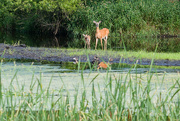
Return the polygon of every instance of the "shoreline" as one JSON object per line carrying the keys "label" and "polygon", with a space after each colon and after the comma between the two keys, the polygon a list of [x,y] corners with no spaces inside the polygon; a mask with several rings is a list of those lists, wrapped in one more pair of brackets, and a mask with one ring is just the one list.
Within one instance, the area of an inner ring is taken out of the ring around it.
{"label": "shoreline", "polygon": [[[50,48],[32,47],[26,47],[26,45],[20,45],[14,46],[7,44],[0,43],[0,58],[3,58],[11,60],[12,59],[22,60],[26,60],[43,61],[60,63],[63,62],[73,62],[73,58],[75,57],[81,60],[81,62],[86,62],[88,59],[86,58],[89,58],[90,62],[94,58],[92,57],[97,56],[102,60],[106,62],[108,62],[109,58],[111,58],[113,59],[112,63],[121,63],[132,64],[136,63],[136,59],[135,57],[131,57],[125,58],[121,56],[115,56],[112,54],[105,53],[104,55],[97,54],[92,53],[88,53],[88,57],[86,53],[80,52],[83,50],[77,49],[76,52],[74,48],[74,50],[63,49],[57,48]],[[162,66],[180,66],[180,60],[161,59],[161,60],[154,59],[154,61],[153,65]],[[138,60],[137,64],[144,65],[150,65],[152,60],[153,59],[149,59],[143,58],[142,59],[138,59]]]}

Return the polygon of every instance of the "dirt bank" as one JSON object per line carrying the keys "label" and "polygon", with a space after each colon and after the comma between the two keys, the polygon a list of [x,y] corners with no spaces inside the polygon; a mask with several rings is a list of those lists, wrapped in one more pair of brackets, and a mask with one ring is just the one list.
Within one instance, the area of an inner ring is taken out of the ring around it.
{"label": "dirt bank", "polygon": [[[26,45],[22,45],[14,46],[2,43],[1,45],[0,43],[0,55],[2,58],[13,59],[29,59],[38,61],[42,61],[59,62],[72,62],[73,60],[72,58],[74,57],[79,58],[75,52],[73,55],[69,55],[69,52],[74,50],[61,49],[53,48],[42,48],[30,47],[26,47]],[[180,66],[180,60],[170,60],[166,59],[168,60],[154,60],[154,65],[165,66]],[[133,64],[135,60],[135,58],[122,58],[121,61],[122,59],[121,63]],[[145,65],[150,65],[151,63],[151,59],[143,59],[140,61],[138,61],[138,64]],[[113,58],[113,63],[119,63],[121,57],[113,57],[111,55],[111,58]],[[86,54],[82,54],[81,58],[81,62],[86,62],[87,60],[87,56]],[[106,56],[97,56],[103,59],[104,61],[108,61],[110,55],[107,54]],[[94,54],[90,54],[89,57],[90,61],[93,60]],[[80,53],[80,50],[79,51]]]}

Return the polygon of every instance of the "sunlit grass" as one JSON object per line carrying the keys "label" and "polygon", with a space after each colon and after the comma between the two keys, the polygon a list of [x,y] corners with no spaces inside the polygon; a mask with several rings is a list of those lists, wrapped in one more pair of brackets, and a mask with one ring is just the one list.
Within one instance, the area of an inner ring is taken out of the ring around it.
{"label": "sunlit grass", "polygon": [[[70,56],[76,56],[85,55],[87,53],[90,55],[96,55],[101,57],[103,56],[107,56],[116,58],[120,57],[127,58],[133,58],[131,57],[142,59],[152,59],[153,55],[154,56],[153,52],[139,51],[126,51],[122,50],[118,51],[108,50],[107,51],[101,50],[93,50],[77,49],[64,49],[68,51],[67,52],[66,54]],[[165,53],[166,52],[159,53],[157,52],[154,59],[161,60],[167,60],[165,59],[172,60],[180,60],[180,52],[174,53],[167,53],[169,52]]]}

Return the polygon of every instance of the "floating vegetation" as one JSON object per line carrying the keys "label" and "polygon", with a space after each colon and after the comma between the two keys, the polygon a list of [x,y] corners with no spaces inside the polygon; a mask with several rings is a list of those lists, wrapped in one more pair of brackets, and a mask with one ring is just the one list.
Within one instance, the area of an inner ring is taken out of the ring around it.
{"label": "floating vegetation", "polygon": [[[5,71],[6,66],[1,61],[0,72],[0,119],[3,120],[71,120],[134,120],[142,121],[147,120],[180,120],[180,79],[179,72],[175,72],[170,78],[167,73],[159,73],[150,66],[145,73],[138,73],[137,65],[131,67],[125,72],[122,67],[122,73],[117,72],[113,72],[109,70],[94,70],[91,67],[88,72],[85,69],[88,64],[84,63],[76,66],[80,67],[72,73],[63,73],[55,72],[55,67],[53,73],[47,78],[49,66],[47,69],[43,66],[33,69],[33,64],[28,68],[25,66],[20,66],[14,62],[14,67],[10,74]],[[27,78],[23,71],[19,72],[22,68],[30,71],[29,75],[31,78]],[[6,75],[12,78],[7,79]]]}

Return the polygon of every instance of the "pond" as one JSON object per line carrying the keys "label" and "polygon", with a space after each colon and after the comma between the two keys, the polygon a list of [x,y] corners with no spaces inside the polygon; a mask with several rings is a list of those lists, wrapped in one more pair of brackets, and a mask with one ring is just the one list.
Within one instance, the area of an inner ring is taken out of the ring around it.
{"label": "pond", "polygon": [[[136,68],[130,65],[121,67],[116,67],[116,64],[112,65],[112,69],[110,70],[98,69],[100,70],[86,68],[83,70],[77,70],[78,65],[73,65],[73,63],[49,64],[43,64],[36,62],[28,62],[24,63],[16,62],[2,62],[0,69],[1,75],[0,80],[2,84],[2,88],[1,89],[5,104],[7,108],[10,107],[7,100],[11,100],[14,104],[16,108],[24,101],[25,102],[30,100],[34,103],[31,97],[39,104],[32,106],[32,109],[39,109],[39,105],[41,105],[41,101],[46,100],[46,103],[44,103],[46,109],[51,109],[52,103],[57,102],[61,99],[60,101],[69,99],[72,106],[76,99],[78,103],[78,107],[80,106],[84,95],[85,97],[85,102],[91,107],[93,104],[93,95],[95,90],[97,100],[109,101],[109,99],[106,100],[107,95],[111,96],[116,93],[115,89],[128,89],[124,92],[125,96],[125,107],[133,107],[132,99],[134,90],[138,90],[136,97],[141,101],[147,96],[142,93],[147,90],[149,83],[150,89],[150,94],[152,98],[152,102],[156,102],[159,100],[163,100],[168,99],[167,103],[171,102],[171,97],[173,103],[177,104],[180,98],[180,95],[176,93],[179,89],[180,71],[179,69],[169,69],[163,68],[159,69],[153,68],[152,69],[146,68]],[[143,38],[136,39],[124,38],[122,39],[110,37],[108,44],[108,48],[119,51],[120,49],[135,50],[141,49],[149,51],[154,51],[157,43],[159,43],[158,51],[163,52],[180,52],[179,42],[179,38]],[[40,38],[25,36],[4,36],[0,35],[0,42],[15,45],[19,43],[24,44],[31,47],[72,47],[83,48],[84,44],[83,39],[73,42],[61,37],[57,38],[49,37]],[[82,67],[85,63],[81,63],[80,66]],[[12,99],[8,98],[12,96]]]}
{"label": "pond", "polygon": [[[153,68],[150,74],[149,72],[149,68],[124,68],[108,70],[99,69],[101,70],[96,70],[84,69],[86,70],[67,69],[61,64],[51,64],[31,63],[7,62],[3,62],[1,66],[1,81],[3,89],[2,89],[5,95],[6,91],[13,87],[14,93],[22,92],[26,94],[30,92],[36,96],[36,95],[40,89],[38,85],[40,84],[43,91],[49,89],[52,95],[48,98],[52,99],[52,96],[54,101],[58,100],[61,93],[65,99],[69,94],[70,101],[73,105],[74,95],[76,95],[78,89],[78,101],[80,101],[84,88],[86,91],[87,102],[91,107],[92,103],[92,84],[94,84],[94,88],[97,92],[96,97],[100,96],[106,89],[110,79],[112,79],[112,89],[114,89],[116,85],[116,81],[121,81],[119,82],[123,84],[131,81],[134,83],[142,83],[141,87],[142,86],[146,86],[148,82],[148,78],[152,75],[151,82],[150,82],[152,90],[151,91],[151,95],[154,95],[152,100],[156,101],[161,91],[162,98],[164,98],[168,95],[172,96],[178,87],[177,84],[169,95],[169,90],[180,78],[180,73],[179,75],[180,70],[176,69],[157,69]],[[127,103],[126,105],[130,104],[131,96],[129,89],[126,94]],[[178,101],[179,96],[178,95],[174,97],[174,102]],[[19,100],[23,97],[17,96],[13,99]],[[10,86],[12,83],[12,87]],[[48,106],[50,107],[50,103]]]}

